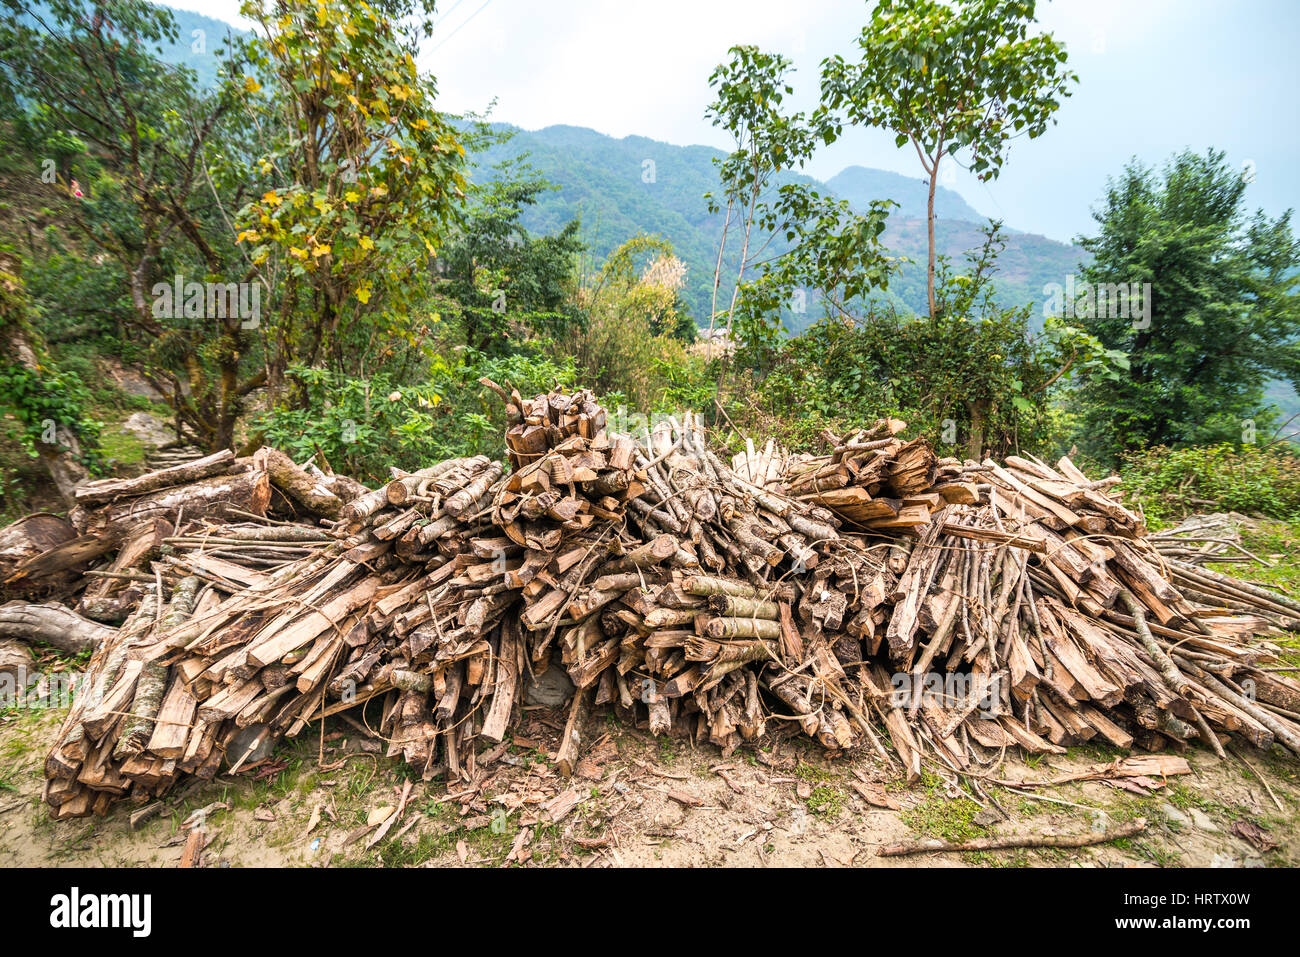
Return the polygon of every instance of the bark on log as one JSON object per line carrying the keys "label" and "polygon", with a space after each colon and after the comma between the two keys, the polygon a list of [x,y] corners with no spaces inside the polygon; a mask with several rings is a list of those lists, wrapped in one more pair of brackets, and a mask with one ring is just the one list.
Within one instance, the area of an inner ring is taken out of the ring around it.
{"label": "bark on log", "polygon": [[48,644],[70,654],[77,654],[94,650],[102,641],[116,633],[116,629],[85,619],[63,606],[54,603],[32,604],[21,602],[10,602],[0,606],[0,637]]}
{"label": "bark on log", "polygon": [[227,472],[236,459],[231,450],[223,450],[206,457],[150,472],[137,477],[125,479],[106,479],[88,483],[78,488],[75,493],[76,504],[87,507],[95,507],[119,499],[136,497],[156,491],[185,484]]}
{"label": "bark on log", "polygon": [[0,530],[0,582],[7,582],[4,591],[16,597],[35,597],[39,594],[60,590],[75,581],[70,574],[55,580],[8,585],[7,581],[19,566],[75,539],[78,535],[72,524],[62,517],[47,513],[36,513],[24,517]]}
{"label": "bark on log", "polygon": [[213,517],[218,518],[227,514],[227,506],[256,515],[264,515],[270,503],[270,485],[266,471],[253,469],[238,474],[202,479],[186,485],[154,492],[131,501],[107,506],[92,515],[87,531],[92,534],[116,536],[119,540],[147,523],[159,518],[174,522],[182,509],[187,518]]}
{"label": "bark on log", "polygon": [[[24,676],[32,671],[35,661],[34,657],[27,647],[15,640],[0,638],[0,676],[8,676],[17,684]],[[0,707],[6,706],[4,695],[0,693]],[[0,681],[0,691],[5,683]]]}
{"label": "bark on log", "polygon": [[309,513],[332,519],[337,517],[344,503],[341,499],[306,471],[300,468],[284,453],[272,448],[265,447],[255,453],[254,460],[264,466],[272,484]]}

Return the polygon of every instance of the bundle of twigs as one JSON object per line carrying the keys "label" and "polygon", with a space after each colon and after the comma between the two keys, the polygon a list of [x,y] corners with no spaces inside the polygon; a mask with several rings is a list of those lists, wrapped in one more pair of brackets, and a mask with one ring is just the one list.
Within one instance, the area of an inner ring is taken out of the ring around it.
{"label": "bundle of twigs", "polygon": [[1191,516],[1176,526],[1148,535],[1150,542],[1162,555],[1192,564],[1249,562],[1271,568],[1268,561],[1243,547],[1240,530],[1229,515],[1216,514]]}

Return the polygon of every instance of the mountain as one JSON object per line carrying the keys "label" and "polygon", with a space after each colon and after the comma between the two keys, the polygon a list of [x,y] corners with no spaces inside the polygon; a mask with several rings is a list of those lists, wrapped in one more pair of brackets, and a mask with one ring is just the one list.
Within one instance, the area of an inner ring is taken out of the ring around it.
{"label": "mountain", "polygon": [[169,7],[177,28],[177,41],[162,43],[162,59],[167,62],[183,65],[194,71],[200,88],[211,88],[217,84],[219,59],[216,55],[229,36],[244,37],[246,33],[223,21],[194,12]]}
{"label": "mountain", "polygon": [[[824,183],[839,197],[848,201],[856,208],[865,208],[872,199],[889,198],[900,204],[892,215],[912,219],[926,219],[928,192],[927,181],[891,172],[859,166],[849,166]],[[958,220],[978,223],[984,220],[959,194],[941,186],[936,191],[935,206],[936,218],[940,220]]]}
{"label": "mountain", "polygon": [[[478,178],[490,177],[493,164],[526,154],[534,169],[557,187],[524,213],[523,224],[533,233],[551,233],[578,217],[588,249],[589,267],[595,269],[614,248],[641,231],[668,239],[688,267],[684,298],[696,322],[707,327],[723,215],[709,213],[703,195],[720,187],[714,162],[726,154],[706,146],[677,146],[638,136],[614,138],[583,127],[558,125],[531,132],[507,124],[494,124],[498,130],[512,132],[512,139],[473,158]],[[860,211],[876,198],[896,201],[884,238],[892,254],[908,258],[880,299],[913,312],[925,311],[926,212],[926,180],[862,166],[849,166],[824,183],[802,175],[786,173],[777,183],[803,182],[844,199]],[[1008,307],[1034,303],[1033,317],[1040,316],[1044,284],[1063,283],[1085,255],[1081,248],[1004,228],[1007,244],[999,260],[995,284],[1000,304]],[[201,86],[210,87],[217,81],[217,51],[228,35],[242,33],[221,20],[170,7],[179,38],[162,46],[162,59],[194,69]],[[980,247],[984,220],[956,191],[940,186],[935,193],[937,251],[962,266],[967,251]],[[719,292],[719,308],[729,303],[740,245],[734,236],[728,242]],[[787,329],[797,333],[819,315],[812,303],[805,314],[784,316]],[[776,241],[766,252],[782,253],[784,246]]]}
{"label": "mountain", "polygon": [[[669,240],[688,268],[685,298],[697,322],[706,327],[711,305],[711,289],[724,217],[709,213],[703,194],[719,189],[714,161],[726,154],[705,146],[677,146],[637,136],[614,138],[580,126],[553,126],[531,132],[506,124],[493,124],[498,131],[512,134],[508,140],[475,156],[473,176],[487,182],[498,162],[523,157],[556,188],[524,213],[523,226],[533,232],[551,232],[578,217],[594,266],[626,239],[640,232],[658,234]],[[908,258],[883,298],[915,313],[925,310],[925,262],[928,254],[925,214],[927,187],[925,180],[853,165],[824,183],[795,173],[780,177],[778,183],[800,181],[849,201],[858,210],[874,199],[891,199],[900,204],[892,213],[883,239],[893,254]],[[1086,255],[1080,248],[1035,235],[1004,230],[1006,241],[995,281],[999,302],[1006,307],[1034,303],[1034,316],[1040,315],[1044,284],[1062,283]],[[938,252],[963,265],[966,252],[981,246],[983,220],[956,192],[940,186],[936,191],[936,236]],[[728,240],[719,300],[720,308],[729,300],[739,243],[734,236]],[[811,308],[806,314],[785,316],[787,328],[796,333],[818,316]],[[783,251],[780,242],[772,244],[770,254]]]}

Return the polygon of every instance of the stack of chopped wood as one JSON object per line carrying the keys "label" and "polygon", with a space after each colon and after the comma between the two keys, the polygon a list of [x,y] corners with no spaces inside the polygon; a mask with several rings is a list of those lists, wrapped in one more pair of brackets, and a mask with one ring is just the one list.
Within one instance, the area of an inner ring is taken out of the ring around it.
{"label": "stack of chopped wood", "polygon": [[[840,438],[827,431],[822,436],[832,447],[830,454],[814,457],[805,456],[788,460],[786,471],[777,482],[789,495],[822,504],[860,528],[878,530],[913,528],[927,524],[931,512],[943,502],[974,502],[975,491],[963,479],[962,465],[954,459],[939,461],[923,438],[906,441],[896,437],[906,424],[894,419],[879,421],[873,428]],[[748,462],[737,461],[736,468],[748,468]]]}
{"label": "stack of chopped wood", "polygon": [[[762,463],[719,458],[695,416],[664,422],[643,436],[608,435],[604,414],[588,392],[522,397],[494,386],[507,404],[509,471],[484,457],[453,459],[394,479],[335,508],[316,501],[316,526],[239,515],[163,533],[148,571],[124,572],[141,591],[128,619],[96,652],[87,674],[91,692],[71,710],[47,763],[47,797],[57,818],[101,811],[120,795],[147,800],[181,776],[247,768],[314,720],[374,701],[373,726],[421,775],[473,776],[480,747],[499,747],[517,715],[529,675],[561,667],[576,687],[558,760],[562,772],[575,765],[588,709],[609,705],[656,734],[692,735],[729,751],[778,727],[796,727],[834,751],[867,745],[914,777],[926,760],[960,772],[991,763],[1010,745],[1041,753],[1098,737],[1121,747],[1181,748],[1197,737],[1219,752],[1227,735],[1300,753],[1300,683],[1267,667],[1278,649],[1252,636],[1297,625],[1300,602],[1212,572],[1164,560],[1146,540],[1141,519],[1063,458],[1054,469],[1030,457],[983,463],[938,460],[925,442],[900,440],[897,421],[831,441],[831,453],[811,460],[764,449]],[[322,490],[297,488],[300,504]]]}

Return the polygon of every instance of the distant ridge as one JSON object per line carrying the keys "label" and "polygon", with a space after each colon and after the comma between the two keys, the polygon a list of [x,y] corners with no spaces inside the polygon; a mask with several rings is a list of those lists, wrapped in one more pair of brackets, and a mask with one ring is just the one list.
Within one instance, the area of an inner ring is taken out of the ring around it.
{"label": "distant ridge", "polygon": [[[523,217],[525,228],[550,233],[578,216],[593,258],[599,261],[620,243],[640,231],[665,236],[688,266],[686,298],[699,325],[707,325],[716,252],[723,216],[708,213],[703,195],[719,188],[713,159],[725,154],[707,146],[677,146],[638,136],[615,138],[587,128],[564,125],[529,131],[504,123],[493,127],[515,133],[509,141],[476,157],[475,177],[487,178],[494,163],[526,154],[538,172],[560,188],[543,196]],[[915,313],[925,309],[924,264],[927,254],[925,217],[926,180],[854,165],[824,183],[794,173],[784,178],[812,183],[862,209],[873,199],[891,199],[900,204],[891,214],[885,239],[892,252],[914,261],[904,266],[884,298]],[[997,284],[999,299],[1005,306],[1034,303],[1039,315],[1044,284],[1063,283],[1087,255],[1082,249],[1035,234],[1005,230],[1007,245],[1001,257]],[[966,251],[980,246],[985,220],[956,192],[941,186],[936,191],[936,233],[940,251],[962,265]],[[788,329],[795,332],[817,317],[811,309],[805,316],[785,316]],[[724,278],[721,300],[728,301],[732,283]],[[723,275],[734,275],[734,261]]]}

